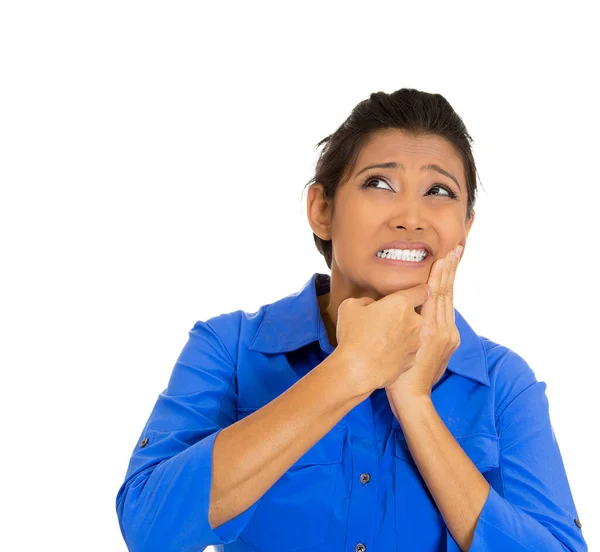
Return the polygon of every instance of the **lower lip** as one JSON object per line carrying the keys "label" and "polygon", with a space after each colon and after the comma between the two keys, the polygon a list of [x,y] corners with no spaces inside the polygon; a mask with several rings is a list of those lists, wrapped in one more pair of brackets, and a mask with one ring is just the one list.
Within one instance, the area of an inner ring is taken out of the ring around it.
{"label": "lower lip", "polygon": [[431,256],[429,253],[422,261],[408,261],[391,259],[375,256],[375,259],[379,262],[390,265],[394,266],[398,266],[415,268],[419,268],[425,266],[428,262]]}

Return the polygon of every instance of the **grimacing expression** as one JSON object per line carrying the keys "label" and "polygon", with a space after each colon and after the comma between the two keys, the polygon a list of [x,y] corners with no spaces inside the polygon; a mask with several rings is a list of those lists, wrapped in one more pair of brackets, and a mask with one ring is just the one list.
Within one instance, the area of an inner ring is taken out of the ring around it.
{"label": "grimacing expression", "polygon": [[[436,135],[411,136],[398,129],[384,129],[372,134],[361,149],[353,173],[346,176],[336,192],[334,213],[331,217],[331,202],[321,203],[320,209],[315,209],[313,231],[323,239],[332,239],[332,278],[341,277],[350,288],[371,289],[380,297],[427,281],[433,262],[443,257],[458,244],[464,245],[474,219],[467,220],[467,189],[462,161],[450,142]],[[385,265],[374,257],[382,245],[393,240],[426,242],[432,253],[420,268]]]}

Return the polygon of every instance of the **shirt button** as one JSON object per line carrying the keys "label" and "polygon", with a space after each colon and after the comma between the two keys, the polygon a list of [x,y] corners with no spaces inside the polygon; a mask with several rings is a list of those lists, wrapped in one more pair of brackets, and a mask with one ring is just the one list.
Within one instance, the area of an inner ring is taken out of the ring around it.
{"label": "shirt button", "polygon": [[578,528],[581,528],[582,526],[582,524],[578,518],[576,518],[575,517],[574,522]]}
{"label": "shirt button", "polygon": [[149,441],[148,438],[144,438],[140,443],[139,446],[143,448],[144,447],[148,444]]}
{"label": "shirt button", "polygon": [[364,484],[368,483],[370,480],[370,475],[367,473],[363,473],[362,475],[361,473],[360,480],[362,484]]}
{"label": "shirt button", "polygon": [[358,543],[355,547],[355,551],[358,552],[365,552],[366,550],[366,546],[362,543]]}

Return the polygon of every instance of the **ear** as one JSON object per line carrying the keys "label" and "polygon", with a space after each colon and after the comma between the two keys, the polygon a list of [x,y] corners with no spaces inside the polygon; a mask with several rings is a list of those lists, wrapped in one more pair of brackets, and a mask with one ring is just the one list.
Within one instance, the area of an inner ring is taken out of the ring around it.
{"label": "ear", "polygon": [[466,230],[466,236],[467,238],[475,218],[475,212],[473,209],[473,215],[470,220],[467,221]]}
{"label": "ear", "polygon": [[307,216],[313,233],[323,240],[332,240],[331,223],[332,200],[325,198],[325,189],[323,185],[319,183],[314,183],[309,187],[307,201]]}

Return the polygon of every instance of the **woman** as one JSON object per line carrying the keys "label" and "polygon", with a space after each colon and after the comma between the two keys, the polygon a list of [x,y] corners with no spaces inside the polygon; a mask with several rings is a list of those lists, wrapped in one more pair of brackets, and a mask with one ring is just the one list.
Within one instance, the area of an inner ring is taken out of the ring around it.
{"label": "woman", "polygon": [[525,360],[511,350],[475,333],[453,305],[452,292],[457,265],[474,220],[476,169],[465,124],[442,96],[403,88],[391,94],[379,92],[358,104],[340,128],[326,139],[308,193],[307,212],[317,248],[323,255],[332,275],[315,273],[300,290],[252,313],[237,311],[196,322],[134,450],[116,504],[121,531],[131,551],[162,551],[204,550],[210,544],[224,551],[501,551],[583,551],[587,548],[551,424],[544,382],[538,382]]}

